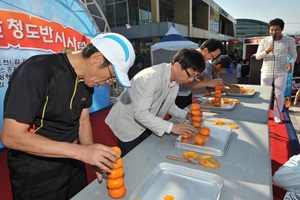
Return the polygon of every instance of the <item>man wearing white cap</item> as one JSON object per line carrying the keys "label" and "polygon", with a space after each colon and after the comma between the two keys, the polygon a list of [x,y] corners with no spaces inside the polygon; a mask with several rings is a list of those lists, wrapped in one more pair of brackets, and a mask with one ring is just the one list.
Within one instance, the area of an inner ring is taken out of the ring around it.
{"label": "man wearing white cap", "polygon": [[[179,84],[193,78],[203,71],[205,67],[205,62],[203,56],[196,49],[182,49],[176,53],[171,63],[164,63],[146,68],[135,75],[131,80],[132,88],[125,89],[121,94],[115,104],[111,109],[105,121],[110,127],[114,133],[118,138],[118,146],[122,149],[122,157],[131,150],[152,133],[161,136],[166,133],[183,134],[195,134],[197,129],[190,125],[183,122],[187,119],[190,120],[191,114],[184,110],[178,108],[175,104],[175,99],[178,93]],[[167,113],[182,123],[175,124],[163,119]]]}
{"label": "man wearing white cap", "polygon": [[89,108],[92,104],[93,87],[106,84],[108,80],[117,77],[120,83],[125,87],[131,87],[127,74],[135,58],[133,47],[127,39],[121,35],[113,33],[99,35],[91,40],[91,44],[79,51],[46,55],[38,55],[30,58],[16,69],[10,79],[4,102],[4,120],[2,132],[0,138],[3,145],[10,149],[8,153],[8,164],[13,194],[13,199],[51,199],[62,200],[69,199],[81,190],[87,185],[87,180],[84,163],[91,165],[95,168],[97,179],[102,180],[102,173],[109,172],[113,167],[112,162],[117,162],[119,155],[109,147],[93,143],[92,132],[89,116]]}

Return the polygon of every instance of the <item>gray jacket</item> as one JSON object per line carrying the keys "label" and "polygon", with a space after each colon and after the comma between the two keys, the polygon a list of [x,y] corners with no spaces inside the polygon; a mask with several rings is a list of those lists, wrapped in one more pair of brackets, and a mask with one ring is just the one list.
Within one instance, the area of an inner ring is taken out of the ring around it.
{"label": "gray jacket", "polygon": [[119,97],[111,109],[105,121],[119,139],[124,142],[128,142],[133,140],[142,134],[147,128],[159,136],[162,136],[168,128],[171,122],[164,120],[165,115],[168,113],[178,121],[181,122],[185,121],[187,111],[178,108],[175,104],[175,99],[178,93],[179,85],[177,82],[170,82],[171,72],[171,64],[163,63],[145,69],[138,73],[131,81],[132,87],[124,90]]}

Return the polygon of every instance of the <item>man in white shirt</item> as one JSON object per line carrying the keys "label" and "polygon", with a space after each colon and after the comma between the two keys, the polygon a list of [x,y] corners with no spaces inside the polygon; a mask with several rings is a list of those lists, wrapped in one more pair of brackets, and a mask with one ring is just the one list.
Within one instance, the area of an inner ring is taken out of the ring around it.
{"label": "man in white shirt", "polygon": [[[297,56],[296,46],[295,41],[292,37],[284,36],[283,37],[282,32],[284,28],[284,20],[276,18],[269,22],[269,30],[270,36],[264,38],[260,43],[258,47],[256,55],[256,59],[259,60],[263,59],[263,64],[261,70],[261,85],[268,85],[270,86],[274,83],[275,100],[274,101],[273,113],[274,121],[277,123],[281,123],[280,114],[282,111],[284,103],[284,92],[286,87],[287,73],[292,73],[292,66],[296,60]],[[290,53],[290,59],[287,64],[287,57]]]}

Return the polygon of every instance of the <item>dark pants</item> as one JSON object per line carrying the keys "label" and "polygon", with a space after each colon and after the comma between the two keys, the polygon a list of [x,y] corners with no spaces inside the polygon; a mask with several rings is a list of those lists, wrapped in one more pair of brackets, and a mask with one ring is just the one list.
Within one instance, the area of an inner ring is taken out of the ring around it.
{"label": "dark pants", "polygon": [[118,146],[121,150],[122,152],[121,157],[125,157],[124,156],[138,145],[149,136],[150,136],[152,132],[150,130],[146,129],[140,136],[133,140],[129,142],[124,142],[118,139]]}
{"label": "dark pants", "polygon": [[13,200],[31,200],[35,199],[52,200],[67,200],[71,198],[80,191],[87,185],[87,179],[85,167],[85,164],[77,160],[60,158],[49,158],[31,155],[20,151],[10,150],[8,154],[8,164],[13,195]]}
{"label": "dark pants", "polygon": [[186,107],[192,103],[192,92],[190,95],[186,96],[177,96],[175,100],[175,104],[180,108],[182,108],[182,109]]}

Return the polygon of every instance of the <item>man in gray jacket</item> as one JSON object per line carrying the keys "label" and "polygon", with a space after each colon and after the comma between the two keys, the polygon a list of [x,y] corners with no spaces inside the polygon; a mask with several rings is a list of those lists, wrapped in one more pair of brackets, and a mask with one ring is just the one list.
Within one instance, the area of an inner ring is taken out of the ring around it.
{"label": "man in gray jacket", "polygon": [[[164,63],[147,68],[135,75],[131,81],[132,87],[125,90],[121,94],[115,104],[111,109],[105,121],[116,135],[118,139],[118,145],[122,151],[122,157],[126,154],[141,142],[153,132],[157,135],[162,137],[164,133],[185,134],[195,134],[197,129],[190,125],[183,122],[186,120],[190,120],[191,116],[189,112],[179,108],[175,104],[175,99],[178,93],[179,83],[183,83],[195,78],[205,69],[205,62],[201,53],[194,49],[182,49],[176,53],[171,63]],[[175,124],[163,119],[168,113],[179,122]]]}

